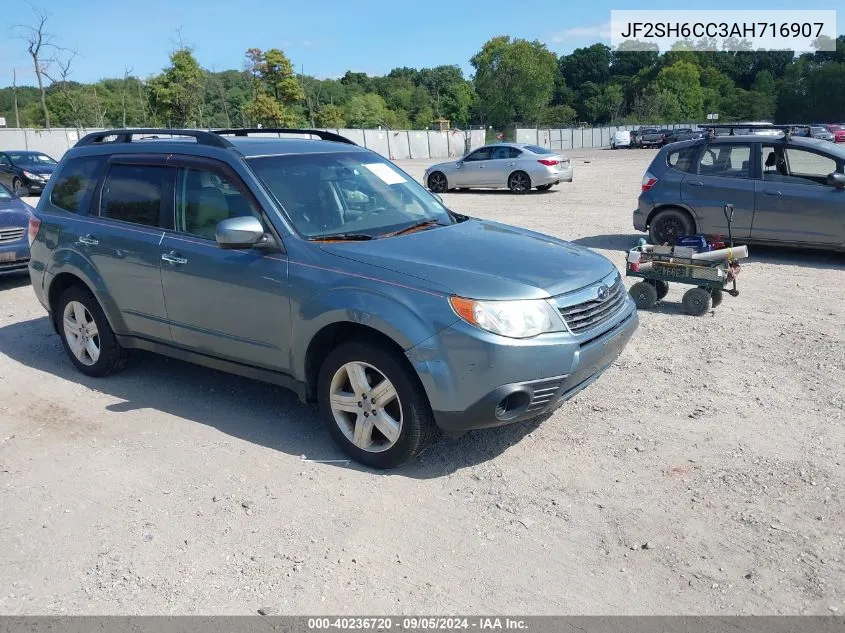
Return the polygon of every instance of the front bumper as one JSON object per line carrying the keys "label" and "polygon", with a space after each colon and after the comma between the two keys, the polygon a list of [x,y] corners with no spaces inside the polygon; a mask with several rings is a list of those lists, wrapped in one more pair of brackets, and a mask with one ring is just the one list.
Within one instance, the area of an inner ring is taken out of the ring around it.
{"label": "front bumper", "polygon": [[460,322],[408,351],[408,356],[418,373],[428,394],[437,424],[444,431],[457,433],[475,429],[499,426],[533,418],[549,413],[596,380],[617,359],[638,326],[638,316],[630,299],[605,331],[580,337],[565,333],[548,334],[525,340],[505,339]]}
{"label": "front bumper", "polygon": [[0,242],[0,276],[19,274],[23,274],[28,272],[28,266],[30,258],[30,251],[26,243],[15,242],[4,244]]}

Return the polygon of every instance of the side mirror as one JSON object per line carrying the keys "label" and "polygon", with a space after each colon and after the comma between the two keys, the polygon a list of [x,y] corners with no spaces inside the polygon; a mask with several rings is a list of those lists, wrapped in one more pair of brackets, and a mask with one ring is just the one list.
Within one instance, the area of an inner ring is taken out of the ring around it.
{"label": "side mirror", "polygon": [[845,174],[839,173],[832,173],[827,176],[827,184],[834,187],[838,189],[845,189]]}
{"label": "side mirror", "polygon": [[265,240],[265,229],[259,220],[252,216],[244,216],[242,217],[230,218],[217,224],[215,231],[216,243],[222,248],[247,248],[255,246]]}
{"label": "side mirror", "polygon": [[17,187],[14,191],[14,195],[19,198],[28,196],[30,191],[26,188],[22,187]]}
{"label": "side mirror", "polygon": [[463,161],[458,161],[456,164],[456,168],[460,169],[461,167],[462,169]]}

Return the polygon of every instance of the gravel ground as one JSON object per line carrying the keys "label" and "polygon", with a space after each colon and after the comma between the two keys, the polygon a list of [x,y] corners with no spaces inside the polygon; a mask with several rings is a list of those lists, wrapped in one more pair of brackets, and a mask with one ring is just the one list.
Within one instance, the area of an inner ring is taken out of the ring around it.
{"label": "gravel ground", "polygon": [[[313,411],[279,388],[141,353],[124,373],[101,381],[76,373],[25,280],[0,280],[0,614],[250,614],[263,607],[278,613],[768,614],[845,614],[845,435],[844,256],[754,248],[740,278],[741,294],[705,317],[688,317],[680,311],[681,286],[653,311],[641,314],[641,328],[614,368],[543,424],[511,426],[442,440],[410,465],[382,474],[349,465],[302,460],[342,458]],[[621,250],[635,243],[630,213],[652,151],[572,151],[576,182],[522,197],[493,192],[447,194],[443,198],[456,210],[544,231],[599,250],[623,265]],[[403,165],[419,177],[426,165],[410,161]]]}

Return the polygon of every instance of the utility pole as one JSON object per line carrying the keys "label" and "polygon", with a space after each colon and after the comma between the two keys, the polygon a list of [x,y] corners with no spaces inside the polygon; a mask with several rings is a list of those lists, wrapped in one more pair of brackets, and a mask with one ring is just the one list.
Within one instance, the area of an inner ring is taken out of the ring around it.
{"label": "utility pole", "polygon": [[13,69],[13,91],[14,109],[16,125],[19,130],[21,128],[19,114],[17,97],[16,88],[16,69]]}

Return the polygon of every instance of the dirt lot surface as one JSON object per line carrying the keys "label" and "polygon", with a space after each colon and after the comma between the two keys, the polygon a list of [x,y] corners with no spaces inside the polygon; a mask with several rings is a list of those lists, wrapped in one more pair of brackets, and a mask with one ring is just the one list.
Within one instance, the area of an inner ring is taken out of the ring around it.
{"label": "dirt lot surface", "polygon": [[[641,314],[641,328],[618,362],[601,379],[541,425],[519,425],[440,441],[416,461],[394,472],[376,473],[351,465],[302,460],[342,458],[313,411],[279,388],[140,353],[124,373],[101,381],[76,373],[26,282],[0,279],[0,612],[7,614],[249,614],[264,606],[278,613],[769,614],[845,614],[845,337],[845,256],[754,248],[740,278],[741,293],[704,318],[681,313],[679,285],[656,310]],[[653,151],[572,151],[576,182],[522,197],[484,192],[444,195],[453,209],[542,231],[597,249],[623,265],[621,250],[635,243],[630,214]],[[405,163],[419,177],[425,164]]]}

